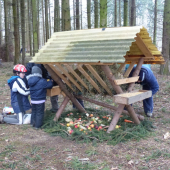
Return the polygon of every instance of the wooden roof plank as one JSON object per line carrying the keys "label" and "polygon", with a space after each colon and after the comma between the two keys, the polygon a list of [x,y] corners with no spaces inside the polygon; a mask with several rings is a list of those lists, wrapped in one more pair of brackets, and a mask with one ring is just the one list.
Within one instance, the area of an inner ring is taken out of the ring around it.
{"label": "wooden roof plank", "polygon": [[81,92],[82,90],[82,88],[80,86],[72,77],[60,64],[56,64],[56,65],[67,77]]}
{"label": "wooden roof plank", "polygon": [[70,65],[66,64],[64,64],[67,68],[77,79],[88,91],[88,87],[84,82],[78,75]]}
{"label": "wooden roof plank", "polygon": [[136,39],[135,37],[136,43],[137,44],[139,48],[143,53],[146,57],[152,57],[154,60],[154,57],[151,53],[150,51],[145,44],[139,34],[140,33],[135,34],[137,35]]}
{"label": "wooden roof plank", "polygon": [[106,84],[101,78],[92,66],[88,64],[85,65],[93,75],[98,81],[101,85],[108,93],[108,95],[109,93],[111,97],[113,95],[111,91],[107,85]]}
{"label": "wooden roof plank", "polygon": [[48,64],[51,69],[65,82],[70,88],[74,91],[74,90],[71,85],[69,81],[58,71],[54,65],[50,64]]}
{"label": "wooden roof plank", "polygon": [[78,65],[77,67],[78,69],[85,77],[91,84],[100,94],[101,92],[98,86],[93,80],[86,72],[81,66],[82,65]]}

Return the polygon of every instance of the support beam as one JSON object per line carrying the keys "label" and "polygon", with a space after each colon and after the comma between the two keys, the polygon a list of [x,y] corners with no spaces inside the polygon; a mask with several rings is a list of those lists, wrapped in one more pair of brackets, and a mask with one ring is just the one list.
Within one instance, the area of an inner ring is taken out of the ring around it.
{"label": "support beam", "polygon": [[123,75],[126,79],[128,77],[136,62],[137,61],[133,61],[129,66],[124,75]]}
{"label": "support beam", "polygon": [[[88,101],[95,104],[112,110],[116,110],[119,108],[116,107],[102,102],[94,100],[95,99],[90,99],[86,97],[80,96],[76,96],[74,97],[79,98],[85,101]],[[136,114],[139,119],[140,120],[144,120],[144,116],[137,114]],[[129,111],[123,110],[122,113],[126,115],[130,116],[128,112]]]}
{"label": "support beam", "polygon": [[44,65],[47,70],[50,74],[53,80],[58,84],[61,89],[65,94],[69,99],[70,97],[70,99],[74,104],[79,111],[82,112],[86,112],[85,110],[81,105],[76,99],[67,89],[65,86],[65,85],[60,78],[53,70],[49,65]]}
{"label": "support beam", "polygon": [[[140,58],[136,67],[133,73],[132,77],[134,77],[138,76],[142,66],[144,59],[145,58]],[[130,84],[129,85],[127,91],[130,92],[131,92],[135,84],[136,83],[132,83]]]}
{"label": "support beam", "polygon": [[62,113],[68,103],[70,99],[66,96],[64,99],[57,112],[56,115],[53,120],[56,122],[56,120],[57,122]]}
{"label": "support beam", "polygon": [[[116,85],[115,84],[114,82],[115,78],[109,67],[110,66],[102,65],[101,67],[102,69],[105,73],[108,79],[115,90],[117,94],[123,93],[123,92],[120,86]],[[128,111],[130,115],[133,119],[133,120],[136,124],[140,124],[140,122],[136,114],[134,114],[136,113],[132,111],[134,110],[130,108],[133,106],[129,105],[127,108]],[[122,106],[121,103],[118,108],[119,108],[117,115],[118,113],[118,115],[122,113],[123,109],[121,108],[124,108],[125,105]],[[110,124],[111,127],[109,128],[113,130],[115,127],[117,123],[118,122],[111,120],[115,123],[114,124]],[[118,119],[116,118],[114,119],[118,121]]]}

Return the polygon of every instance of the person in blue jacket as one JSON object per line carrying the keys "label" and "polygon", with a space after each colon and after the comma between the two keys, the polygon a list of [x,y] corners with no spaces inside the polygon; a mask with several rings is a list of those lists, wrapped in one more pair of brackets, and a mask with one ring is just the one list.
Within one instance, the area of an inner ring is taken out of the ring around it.
{"label": "person in blue jacket", "polygon": [[28,77],[27,75],[28,84],[30,88],[30,92],[32,108],[31,122],[32,126],[36,128],[40,128],[42,126],[43,122],[44,113],[45,105],[46,95],[46,91],[47,89],[51,89],[53,86],[53,82],[52,80],[48,81],[46,79],[42,78],[42,70],[37,66],[33,66],[32,69],[32,75],[31,73]]}
{"label": "person in blue jacket", "polygon": [[11,106],[13,107],[14,113],[17,115],[12,115],[6,116],[2,118],[2,121],[11,124],[23,124],[23,117],[26,111],[30,109],[31,107],[30,103],[28,99],[28,96],[30,93],[29,89],[26,88],[26,85],[23,80],[24,76],[27,71],[24,65],[18,64],[14,66],[13,70],[14,76],[13,76],[8,80],[8,84],[11,90]]}
{"label": "person in blue jacket", "polygon": [[[153,113],[153,105],[154,107],[153,100],[153,95],[156,94],[156,93],[159,89],[159,85],[156,78],[153,73],[151,69],[148,66],[142,65],[141,69],[139,73],[139,79],[136,83],[141,85],[143,86],[143,90],[151,90],[152,92],[152,96],[149,98],[143,100],[143,105],[145,114],[149,117],[152,117]],[[134,66],[129,76],[130,77],[132,77],[134,71],[136,67],[137,66]]]}

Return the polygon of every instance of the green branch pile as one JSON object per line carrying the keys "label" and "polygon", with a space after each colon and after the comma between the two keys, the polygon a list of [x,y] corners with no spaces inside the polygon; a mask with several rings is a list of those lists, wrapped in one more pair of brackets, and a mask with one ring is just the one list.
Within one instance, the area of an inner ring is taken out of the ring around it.
{"label": "green branch pile", "polygon": [[[86,107],[86,111],[87,111],[89,116],[88,117],[86,113],[79,113],[77,110],[64,112],[56,123],[53,120],[55,114],[47,110],[45,114],[44,123],[43,127],[44,131],[54,136],[58,136],[79,142],[84,142],[88,143],[91,142],[95,143],[100,142],[106,142],[111,145],[115,145],[121,142],[125,142],[131,140],[136,140],[138,141],[143,138],[150,136],[153,131],[153,126],[151,121],[150,120],[146,120],[142,121],[140,125],[135,125],[134,123],[130,123],[124,122],[125,118],[132,121],[130,117],[126,116],[122,116],[119,120],[117,125],[118,128],[109,133],[106,132],[107,129],[113,116],[109,113],[105,111],[101,111],[96,109],[87,109]],[[66,122],[65,118],[69,118],[75,122],[78,120],[82,120],[78,122],[80,122],[80,125],[79,129],[77,126],[78,124],[70,126],[71,122],[70,123]],[[94,120],[92,123],[94,126],[85,126],[91,121]],[[68,129],[71,129],[71,134],[70,132]],[[95,121],[95,118],[99,120]],[[80,127],[81,127],[85,129],[81,129]],[[98,127],[102,127],[101,129]]]}

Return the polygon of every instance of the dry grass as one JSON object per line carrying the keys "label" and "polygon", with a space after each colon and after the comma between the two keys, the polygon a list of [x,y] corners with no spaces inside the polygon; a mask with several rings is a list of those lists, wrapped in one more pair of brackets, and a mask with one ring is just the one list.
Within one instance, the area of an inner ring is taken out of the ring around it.
{"label": "dry grass", "polygon": [[[77,169],[101,169],[105,170],[110,169],[119,169],[126,170],[130,169],[139,170],[146,170],[144,169],[155,170],[157,169],[166,170],[170,169],[170,139],[163,139],[163,135],[170,130],[169,122],[170,124],[170,99],[169,95],[170,89],[170,84],[169,77],[157,74],[159,67],[155,66],[151,66],[159,82],[160,90],[154,97],[155,106],[154,111],[154,118],[151,119],[157,128],[155,131],[154,136],[144,140],[136,141],[132,141],[125,143],[121,143],[115,146],[110,146],[105,143],[99,144],[78,144],[72,141],[69,141],[60,137],[52,137],[41,130],[35,130],[28,125],[26,126],[20,126],[4,124],[0,124],[0,168],[5,170],[12,169],[46,170],[47,169],[51,170],[58,169],[56,170]],[[1,112],[4,106],[10,106],[10,91],[6,82],[12,74],[12,63],[4,63],[0,70],[0,108]],[[142,109],[142,103],[140,101],[134,105],[136,111]],[[77,159],[81,158],[89,158],[89,162],[82,164],[83,163]],[[107,100],[107,102],[113,103],[111,98],[104,99],[100,95],[99,99]],[[47,99],[46,108],[50,108],[50,104],[49,99]],[[66,109],[72,109],[71,103]],[[91,107],[98,107],[98,109],[103,109],[95,105],[91,105]],[[60,96],[60,104],[64,98]],[[86,101],[85,105],[90,105]]]}

